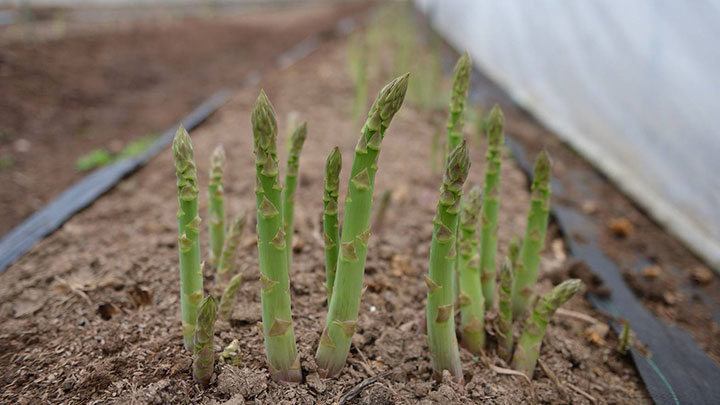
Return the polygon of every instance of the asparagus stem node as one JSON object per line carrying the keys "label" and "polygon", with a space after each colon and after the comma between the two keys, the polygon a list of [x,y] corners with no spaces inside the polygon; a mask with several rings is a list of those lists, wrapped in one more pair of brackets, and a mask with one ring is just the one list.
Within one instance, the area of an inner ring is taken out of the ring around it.
{"label": "asparagus stem node", "polygon": [[579,289],[582,283],[578,278],[565,281],[557,286],[549,293],[538,300],[534,306],[532,313],[527,319],[524,326],[523,331],[514,354],[512,366],[515,370],[523,372],[528,378],[532,379],[533,374],[536,363],[539,356],[541,345],[547,326],[555,311],[572,297]]}
{"label": "asparagus stem node", "polygon": [[531,188],[531,203],[528,215],[526,229],[520,253],[520,258],[515,269],[515,277],[512,288],[513,310],[513,316],[517,318],[523,315],[534,292],[534,287],[537,281],[541,253],[544,245],[550,209],[550,177],[551,161],[546,151],[542,151],[537,157],[534,165],[533,180]]}
{"label": "asparagus stem node", "polygon": [[461,320],[460,327],[463,346],[467,348],[472,354],[480,354],[484,347],[485,341],[485,312],[484,299],[480,275],[480,259],[478,251],[478,244],[477,229],[479,224],[482,199],[482,193],[479,186],[474,186],[466,196],[461,200],[462,206],[458,229],[458,243],[459,251],[458,262],[459,284],[459,302],[461,313]]}
{"label": "asparagus stem node", "polygon": [[487,310],[493,307],[496,288],[496,259],[498,239],[498,218],[500,199],[500,176],[502,160],[502,149],[504,142],[503,130],[504,124],[504,118],[500,108],[496,105],[491,111],[488,119],[487,134],[488,146],[486,156],[486,168],[483,195],[481,248],[481,264],[482,284],[485,300],[485,306]]}
{"label": "asparagus stem node", "polygon": [[346,200],[337,269],[323,335],[315,357],[319,368],[327,376],[334,376],[343,368],[349,352],[354,329],[348,326],[357,323],[370,227],[370,220],[374,183],[381,143],[393,117],[402,105],[407,89],[409,73],[395,79],[383,88],[371,107],[368,117],[361,131],[361,135],[355,150]]}
{"label": "asparagus stem node", "polygon": [[326,281],[325,286],[328,306],[330,304],[337,267],[340,242],[338,212],[339,176],[342,166],[342,157],[338,147],[335,147],[331,152],[326,160],[324,180],[324,190],[323,201],[324,205],[323,216],[324,238]]}
{"label": "asparagus stem node", "polygon": [[436,377],[442,375],[443,370],[448,370],[456,381],[463,382],[463,377],[455,329],[453,305],[454,297],[454,268],[456,261],[456,240],[460,202],[463,186],[468,174],[470,163],[466,144],[463,140],[448,157],[435,218],[430,255],[429,276],[425,279],[428,286],[426,316],[428,339],[431,355],[431,363]]}
{"label": "asparagus stem node", "polygon": [[[300,382],[302,378],[292,323],[287,246],[283,223],[282,188],[278,180],[279,176],[277,154],[277,125],[275,112],[265,92],[261,91],[254,108],[251,118],[254,138],[254,151],[256,159],[256,191],[258,248],[262,287],[261,298],[263,331],[269,371],[273,379],[288,382]],[[281,329],[278,325],[284,325]]]}
{"label": "asparagus stem node", "polygon": [[294,211],[299,162],[299,157],[307,135],[307,124],[303,121],[293,132],[290,137],[290,147],[288,152],[287,167],[285,181],[285,187],[283,191],[283,220],[286,238],[288,260],[288,267],[291,268],[292,256],[292,240],[294,232]]}
{"label": "asparagus stem node", "polygon": [[213,296],[208,296],[203,299],[198,308],[197,325],[194,336],[194,345],[193,376],[194,380],[205,387],[209,386],[214,367],[214,346],[213,342],[214,334],[214,326],[216,318],[216,304]]}
{"label": "asparagus stem node", "polygon": [[215,149],[211,157],[211,163],[210,176],[208,190],[209,203],[208,210],[208,225],[210,237],[210,261],[211,265],[217,267],[224,243],[225,233],[225,216],[224,197],[223,168],[225,161],[225,153],[222,145],[218,145]]}
{"label": "asparagus stem node", "polygon": [[177,216],[178,220],[178,246],[179,250],[182,327],[184,339],[184,345],[187,350],[192,351],[197,312],[197,306],[202,298],[203,292],[203,282],[199,248],[199,231],[201,219],[198,215],[198,201],[197,172],[194,160],[194,152],[189,134],[181,125],[175,135],[172,147],[177,180],[179,208]]}

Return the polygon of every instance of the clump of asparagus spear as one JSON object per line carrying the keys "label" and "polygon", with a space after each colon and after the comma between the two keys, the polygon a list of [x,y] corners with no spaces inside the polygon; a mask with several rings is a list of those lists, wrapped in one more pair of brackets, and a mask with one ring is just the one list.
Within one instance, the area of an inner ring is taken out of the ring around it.
{"label": "clump of asparagus spear", "polygon": [[459,295],[458,300],[461,311],[461,324],[462,343],[472,354],[479,354],[482,350],[485,342],[484,319],[485,307],[480,275],[480,257],[478,251],[478,239],[476,233],[479,222],[482,199],[480,186],[474,186],[462,200],[462,204],[458,234],[459,239],[458,243],[459,251],[458,265],[459,283]]}
{"label": "clump of asparagus spear", "polygon": [[558,308],[571,298],[579,289],[582,282],[578,279],[571,279],[563,282],[557,286],[548,294],[538,299],[532,311],[532,314],[526,320],[522,334],[518,342],[513,358],[512,364],[514,369],[522,372],[531,378],[538,358],[543,337],[550,319]]}
{"label": "clump of asparagus spear", "polygon": [[198,214],[198,200],[197,173],[194,161],[194,152],[189,134],[181,125],[175,135],[172,147],[176,171],[178,192],[179,210],[177,215],[179,236],[178,241],[180,268],[182,325],[184,340],[184,345],[187,350],[192,351],[197,314],[197,306],[203,295],[203,282],[199,248],[199,231],[201,220]]}
{"label": "clump of asparagus spear", "polygon": [[464,124],[464,109],[468,94],[469,82],[472,69],[472,63],[467,51],[458,60],[454,68],[453,81],[453,85],[449,107],[450,112],[446,126],[447,129],[448,153],[455,149],[462,140],[463,136],[462,132]]}
{"label": "clump of asparagus spear", "polygon": [[205,387],[209,385],[213,372],[214,366],[214,347],[213,343],[214,331],[214,326],[216,318],[216,303],[212,296],[206,296],[199,305],[197,320],[197,325],[194,335],[194,349],[193,372],[193,378],[197,382]]}
{"label": "clump of asparagus spear", "polygon": [[243,212],[235,218],[227,232],[219,259],[217,263],[217,281],[225,281],[230,274],[234,264],[241,236],[246,223],[246,216],[245,212]]}
{"label": "clump of asparagus spear", "polygon": [[515,269],[515,277],[512,289],[513,309],[513,317],[519,317],[524,313],[533,294],[533,290],[537,279],[540,262],[540,254],[544,245],[550,209],[550,175],[551,161],[546,151],[542,151],[537,157],[534,165],[533,178],[531,189],[531,204],[528,216],[525,234],[520,252],[520,258]]}
{"label": "clump of asparagus spear", "polygon": [[393,117],[402,105],[407,89],[409,73],[395,79],[384,87],[372,105],[357,145],[351,171],[345,208],[337,269],[327,317],[316,356],[318,366],[325,376],[333,376],[341,370],[346,360],[357,321],[370,227],[370,218],[375,176],[381,143]]}
{"label": "clump of asparagus spear", "polygon": [[229,282],[225,288],[223,293],[221,297],[220,306],[220,314],[222,319],[229,321],[232,315],[233,310],[236,302],[236,298],[237,292],[240,287],[242,283],[242,274],[236,274]]}
{"label": "clump of asparagus spear", "polygon": [[222,146],[218,144],[211,157],[210,180],[209,182],[208,193],[209,200],[208,213],[209,220],[208,224],[210,237],[210,263],[214,266],[218,266],[218,261],[222,251],[225,235],[225,214],[224,199],[223,168],[225,161],[225,153]]}
{"label": "clump of asparagus spear", "polygon": [[441,375],[443,370],[448,370],[457,382],[461,382],[463,378],[455,330],[453,303],[454,299],[454,268],[456,261],[456,239],[462,189],[468,174],[470,163],[466,144],[463,140],[448,156],[435,218],[430,255],[429,275],[426,279],[428,289],[426,311],[428,341],[431,353],[431,363],[436,376]]}
{"label": "clump of asparagus spear", "polygon": [[290,146],[288,154],[285,183],[285,187],[283,191],[283,219],[285,230],[288,260],[288,267],[290,267],[292,256],[292,239],[294,232],[294,214],[295,194],[297,186],[297,182],[299,162],[299,157],[307,135],[307,124],[304,122],[293,131],[290,137]]}
{"label": "clump of asparagus spear", "polygon": [[270,373],[275,380],[291,382],[300,382],[302,378],[292,323],[290,303],[287,244],[283,220],[282,187],[278,180],[279,174],[277,152],[277,123],[274,109],[264,91],[261,91],[256,103],[251,117],[254,139],[254,151],[256,159],[256,190],[258,247],[262,289],[261,293],[262,321],[266,352]]}
{"label": "clump of asparagus spear", "polygon": [[488,121],[487,132],[488,146],[486,156],[486,163],[485,180],[483,193],[481,251],[481,264],[482,284],[486,309],[492,308],[496,289],[496,257],[498,238],[497,232],[500,194],[500,174],[502,159],[502,149],[504,141],[503,131],[504,123],[504,118],[500,108],[496,105],[491,111]]}
{"label": "clump of asparagus spear", "polygon": [[326,161],[324,179],[324,193],[323,197],[324,209],[324,217],[323,221],[324,231],[326,270],[326,284],[325,286],[328,306],[331,300],[332,292],[337,268],[339,247],[339,229],[338,212],[339,176],[342,166],[342,157],[338,147],[335,147],[329,155]]}
{"label": "clump of asparagus spear", "polygon": [[513,337],[512,323],[513,319],[512,314],[512,284],[514,276],[514,270],[517,260],[519,252],[519,242],[517,238],[513,238],[510,243],[508,256],[503,263],[499,277],[498,296],[498,328],[499,332],[498,341],[498,356],[508,363],[512,355]]}

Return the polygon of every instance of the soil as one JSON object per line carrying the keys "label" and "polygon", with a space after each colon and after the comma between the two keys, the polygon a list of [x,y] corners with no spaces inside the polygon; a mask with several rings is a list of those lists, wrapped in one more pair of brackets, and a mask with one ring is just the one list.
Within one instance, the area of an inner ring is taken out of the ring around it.
{"label": "soil", "polygon": [[76,159],[101,146],[117,153],[132,140],[164,131],[220,88],[237,85],[251,69],[265,69],[282,52],[310,35],[332,28],[339,18],[366,8],[368,3],[343,3],[330,6],[297,7],[229,14],[217,13],[201,18],[168,18],[152,21],[93,24],[68,23],[67,33],[58,39],[30,41],[18,41],[11,27],[0,27],[0,181],[0,237],[86,173],[76,170]]}
{"label": "soil", "polygon": [[[428,166],[431,142],[437,118],[408,104],[396,116],[383,143],[375,194],[391,189],[393,193],[381,231],[371,237],[365,279],[368,289],[362,300],[358,326],[348,363],[337,379],[320,379],[313,358],[325,312],[323,241],[321,235],[323,165],[333,145],[339,145],[347,163],[341,177],[341,195],[345,192],[351,156],[359,132],[349,117],[353,91],[346,73],[347,39],[333,39],[298,64],[284,70],[268,70],[260,85],[243,88],[209,121],[192,133],[201,184],[206,184],[209,157],[216,144],[223,143],[227,152],[226,201],[228,212],[254,211],[254,171],[249,116],[260,87],[264,88],[279,114],[280,133],[285,134],[291,112],[308,121],[309,135],[301,158],[291,287],[294,321],[305,382],[294,387],[270,381],[264,362],[262,337],[256,324],[260,319],[259,279],[253,222],[247,227],[237,265],[245,280],[231,321],[217,323],[215,342],[217,352],[237,338],[240,342],[241,366],[218,364],[210,388],[204,389],[193,383],[190,373],[191,358],[183,349],[179,315],[175,179],[171,153],[167,151],[37,245],[0,276],[0,366],[2,370],[0,402],[90,404],[104,403],[299,404],[327,403],[380,404],[482,403],[495,404],[534,403],[652,403],[631,362],[615,352],[617,341],[604,320],[580,294],[573,299],[551,320],[533,382],[503,372],[504,365],[491,348],[479,359],[462,350],[466,385],[433,381],[422,327],[426,289],[422,276],[426,274],[434,211],[441,177]],[[523,232],[529,198],[527,180],[508,155],[504,160],[499,235],[502,254],[511,236]],[[556,230],[551,229],[541,271],[549,274],[566,265],[566,254]],[[483,144],[471,137],[472,182],[480,182],[483,174]],[[208,294],[218,291],[211,269],[205,269],[205,284]],[[371,95],[392,76],[384,71],[384,80],[370,82]],[[543,292],[552,288],[551,277],[545,277],[538,287]],[[207,197],[201,192],[201,213],[206,211]],[[203,252],[207,252],[207,241],[203,232]]]}

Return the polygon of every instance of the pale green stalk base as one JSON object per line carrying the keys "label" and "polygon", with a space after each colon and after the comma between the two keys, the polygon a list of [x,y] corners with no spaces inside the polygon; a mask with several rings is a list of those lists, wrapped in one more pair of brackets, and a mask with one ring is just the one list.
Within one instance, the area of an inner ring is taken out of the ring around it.
{"label": "pale green stalk base", "polygon": [[222,251],[225,235],[225,209],[224,204],[223,167],[225,159],[224,149],[219,144],[214,151],[211,160],[210,178],[208,190],[209,203],[208,210],[210,242],[210,263],[217,268],[219,259]]}
{"label": "pale green stalk base", "polygon": [[392,118],[402,104],[407,88],[409,73],[397,78],[383,88],[372,106],[355,151],[348,189],[348,196],[345,201],[345,210],[337,271],[327,317],[316,355],[316,362],[323,375],[329,377],[337,374],[343,367],[347,358],[358,317],[367,249],[367,245],[370,233],[370,218],[375,177],[381,143]]}
{"label": "pale green stalk base", "polygon": [[466,197],[461,200],[462,204],[459,228],[458,230],[459,240],[458,270],[459,278],[459,295],[458,300],[461,311],[461,321],[460,325],[462,345],[472,353],[477,355],[481,353],[485,344],[485,313],[484,300],[480,276],[480,258],[478,252],[477,226],[479,222],[482,199],[480,186],[474,186]]}
{"label": "pale green stalk base", "polygon": [[541,345],[547,326],[555,311],[575,294],[579,289],[581,285],[581,281],[577,279],[573,279],[565,281],[557,286],[548,294],[538,299],[531,314],[526,321],[514,355],[512,365],[515,370],[522,372],[531,379],[533,375],[535,366],[540,352]]}
{"label": "pale green stalk base", "polygon": [[181,125],[175,135],[173,142],[173,151],[176,170],[179,203],[178,220],[178,240],[180,271],[180,285],[182,324],[185,348],[192,352],[197,312],[197,306],[201,301],[203,293],[203,282],[199,248],[199,230],[201,221],[198,212],[197,194],[198,195],[196,168],[194,161],[194,153],[189,135]]}
{"label": "pale green stalk base", "polygon": [[544,245],[550,209],[550,172],[551,162],[547,152],[543,151],[538,156],[535,162],[533,182],[531,189],[531,204],[525,234],[520,252],[520,259],[515,269],[515,277],[512,290],[513,302],[513,317],[517,318],[523,315],[532,297],[538,274],[540,262],[540,256]]}
{"label": "pale green stalk base", "polygon": [[224,290],[221,298],[220,305],[220,314],[222,319],[229,321],[231,318],[236,301],[237,296],[237,292],[240,287],[242,283],[242,275],[237,273],[230,281]]}
{"label": "pale green stalk base", "polygon": [[209,386],[212,376],[214,368],[214,346],[213,342],[214,334],[214,326],[216,318],[216,306],[215,301],[211,295],[202,300],[199,306],[198,312],[197,327],[194,336],[194,345],[193,376],[194,380],[205,387]]}

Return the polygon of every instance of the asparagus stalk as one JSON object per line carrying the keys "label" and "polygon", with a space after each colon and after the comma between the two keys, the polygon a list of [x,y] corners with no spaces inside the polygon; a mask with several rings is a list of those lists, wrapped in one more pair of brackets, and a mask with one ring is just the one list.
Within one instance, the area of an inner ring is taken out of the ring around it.
{"label": "asparagus stalk", "polygon": [[197,306],[203,295],[203,282],[199,248],[199,231],[201,219],[198,215],[198,204],[197,200],[198,192],[196,167],[194,161],[194,152],[189,134],[181,125],[175,135],[172,146],[177,179],[179,210],[177,215],[178,221],[178,240],[180,271],[182,325],[185,349],[193,351],[193,339],[197,313]]}
{"label": "asparagus stalk", "polygon": [[493,307],[496,288],[496,256],[498,240],[498,235],[497,231],[500,193],[500,176],[502,156],[504,116],[496,104],[489,115],[487,132],[488,146],[486,156],[486,165],[482,212],[481,263],[482,284],[486,310]]}
{"label": "asparagus stalk", "polygon": [[381,195],[376,214],[372,224],[372,232],[380,232],[383,226],[386,214],[391,201],[392,194],[390,190],[385,190]]}
{"label": "asparagus stalk", "polygon": [[292,257],[292,239],[294,232],[294,210],[295,194],[297,186],[297,181],[299,161],[299,156],[306,138],[307,132],[307,124],[304,122],[296,128],[290,137],[290,146],[288,154],[286,178],[285,179],[285,187],[283,191],[283,219],[286,238],[288,267],[289,269]]}
{"label": "asparagus stalk", "polygon": [[429,276],[425,278],[428,287],[426,313],[428,340],[431,353],[431,363],[436,377],[442,376],[442,370],[448,370],[458,382],[463,382],[463,377],[455,330],[453,303],[454,299],[454,268],[456,261],[456,239],[462,189],[467,176],[470,164],[466,143],[462,141],[448,157],[435,218],[430,255]]}
{"label": "asparagus stalk", "polygon": [[324,193],[323,197],[324,207],[324,218],[323,223],[324,229],[326,272],[326,284],[325,286],[328,306],[330,304],[337,267],[339,247],[338,203],[339,185],[339,176],[342,166],[342,157],[338,147],[335,147],[329,155],[326,161],[324,181]]}
{"label": "asparagus stalk", "polygon": [[223,168],[225,160],[225,153],[222,145],[218,145],[215,149],[211,157],[211,164],[209,185],[208,190],[209,202],[208,213],[209,223],[208,223],[210,238],[210,263],[217,267],[222,250],[225,236],[225,217],[223,175]]}
{"label": "asparagus stalk", "polygon": [[512,290],[513,308],[513,316],[517,318],[523,314],[533,294],[533,289],[537,280],[540,261],[540,254],[544,245],[550,209],[550,175],[551,161],[546,151],[542,151],[537,157],[534,165],[533,182],[531,188],[531,204],[528,216],[525,234],[520,252],[520,259],[515,269],[515,277]]}
{"label": "asparagus stalk", "polygon": [[532,312],[525,323],[523,331],[514,354],[512,365],[514,369],[522,372],[532,379],[533,372],[538,358],[542,341],[544,335],[549,321],[557,309],[567,301],[580,289],[581,282],[578,278],[565,281],[557,286],[548,294],[537,300]]}
{"label": "asparagus stalk", "polygon": [[254,108],[251,118],[254,138],[254,151],[256,158],[256,191],[258,247],[262,289],[261,293],[262,321],[266,352],[270,373],[273,379],[288,382],[300,382],[302,378],[292,323],[289,284],[287,245],[283,227],[281,186],[278,180],[279,174],[277,152],[277,126],[275,112],[264,91],[261,91]]}
{"label": "asparagus stalk", "polygon": [[498,328],[499,332],[497,353],[505,362],[509,362],[512,354],[513,339],[512,322],[512,299],[511,292],[513,276],[513,266],[511,257],[507,257],[503,263],[499,277],[498,316]]}
{"label": "asparagus stalk", "polygon": [[242,275],[237,273],[230,281],[225,288],[221,298],[220,305],[220,312],[221,318],[227,321],[231,319],[232,314],[236,301],[237,292],[242,284]]}
{"label": "asparagus stalk", "polygon": [[467,51],[458,60],[454,68],[453,81],[453,85],[449,107],[449,116],[446,124],[447,134],[447,154],[455,149],[462,140],[463,136],[462,132],[464,124],[464,108],[468,94],[469,81],[472,68],[472,63]]}
{"label": "asparagus stalk", "polygon": [[197,326],[194,336],[194,346],[193,377],[196,382],[206,387],[209,385],[213,373],[214,365],[214,346],[213,342],[214,332],[214,326],[216,318],[216,303],[212,296],[207,296],[201,302],[198,309]]}
{"label": "asparagus stalk", "polygon": [[478,251],[478,239],[476,233],[479,223],[482,199],[482,193],[480,187],[476,185],[472,188],[467,196],[463,197],[458,230],[458,238],[459,256],[458,260],[459,282],[459,295],[458,300],[461,311],[461,329],[462,343],[472,354],[478,354],[482,351],[485,341],[484,325],[485,311],[483,293],[480,276],[480,257]]}
{"label": "asparagus stalk", "polygon": [[618,353],[622,355],[626,355],[629,350],[631,346],[630,333],[630,325],[628,320],[625,320],[624,326],[620,336],[617,348]]}
{"label": "asparagus stalk", "polygon": [[383,88],[371,107],[368,118],[361,131],[361,135],[355,151],[345,207],[337,271],[327,317],[316,356],[318,368],[328,377],[337,374],[345,364],[358,316],[370,227],[370,218],[374,183],[381,143],[392,118],[402,105],[407,88],[409,73],[395,79]]}
{"label": "asparagus stalk", "polygon": [[237,253],[242,233],[246,223],[246,216],[245,212],[243,212],[235,218],[227,232],[224,242],[222,252],[218,261],[217,281],[225,281],[231,273],[231,271],[236,260]]}

